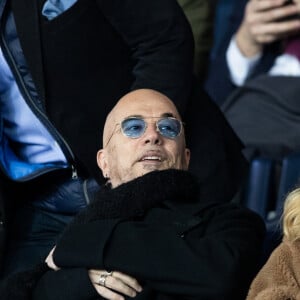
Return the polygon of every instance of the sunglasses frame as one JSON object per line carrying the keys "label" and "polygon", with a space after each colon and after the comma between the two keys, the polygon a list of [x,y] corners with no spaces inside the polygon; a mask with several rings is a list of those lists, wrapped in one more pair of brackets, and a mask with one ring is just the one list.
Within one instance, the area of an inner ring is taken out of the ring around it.
{"label": "sunglasses frame", "polygon": [[[115,124],[115,128],[112,133],[108,140],[105,147],[107,146],[115,133],[117,132],[116,127],[120,125],[120,130],[125,137],[132,139],[136,139],[142,137],[146,131],[148,127],[148,123],[144,120],[147,119],[159,119],[155,122],[156,128],[156,130],[162,137],[170,139],[175,139],[179,136],[180,136],[183,130],[184,122],[181,121],[174,117],[137,117],[131,116],[133,117],[127,117],[123,119],[120,123]],[[180,125],[180,130],[178,134],[174,137],[168,137],[162,134],[161,131],[160,131],[157,123],[161,120],[165,120],[163,119],[172,119],[177,121]],[[140,135],[136,137],[132,137],[125,134],[122,124],[126,121],[133,119],[142,120],[145,122],[145,126],[143,131]]]}

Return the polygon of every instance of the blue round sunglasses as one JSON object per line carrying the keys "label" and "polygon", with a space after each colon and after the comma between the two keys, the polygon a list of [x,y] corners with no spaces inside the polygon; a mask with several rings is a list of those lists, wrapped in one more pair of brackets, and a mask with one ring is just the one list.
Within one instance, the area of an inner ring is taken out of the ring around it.
{"label": "blue round sunglasses", "polygon": [[[149,124],[144,119],[155,119],[153,118],[159,119],[155,122],[157,131],[164,137],[170,139],[174,139],[180,135],[182,131],[183,124],[184,123],[173,117],[150,117],[146,118],[136,117],[129,117],[125,119],[120,123],[115,126],[120,125],[121,131],[123,135],[129,138],[135,139],[141,137],[145,132]],[[112,137],[116,131],[114,130],[108,141],[106,147],[110,141]]]}

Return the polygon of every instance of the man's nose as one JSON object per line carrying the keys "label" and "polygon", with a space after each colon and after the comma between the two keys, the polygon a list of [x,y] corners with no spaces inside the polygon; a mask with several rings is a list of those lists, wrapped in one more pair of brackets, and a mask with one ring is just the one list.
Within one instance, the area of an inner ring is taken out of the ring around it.
{"label": "man's nose", "polygon": [[161,144],[162,140],[162,136],[161,135],[158,131],[155,123],[150,123],[152,124],[148,124],[147,128],[143,136],[144,142],[146,143],[157,144]]}

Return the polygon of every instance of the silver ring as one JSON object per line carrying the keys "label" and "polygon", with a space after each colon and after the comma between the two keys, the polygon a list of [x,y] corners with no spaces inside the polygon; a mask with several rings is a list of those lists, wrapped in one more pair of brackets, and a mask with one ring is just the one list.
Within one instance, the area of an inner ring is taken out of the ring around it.
{"label": "silver ring", "polygon": [[99,279],[97,283],[97,284],[105,287],[106,285],[105,286],[106,279],[108,275],[106,274],[101,274]]}
{"label": "silver ring", "polygon": [[97,283],[99,285],[106,287],[106,279],[108,276],[112,276],[112,272],[113,273],[111,270],[110,272],[108,272],[101,274],[99,279]]}

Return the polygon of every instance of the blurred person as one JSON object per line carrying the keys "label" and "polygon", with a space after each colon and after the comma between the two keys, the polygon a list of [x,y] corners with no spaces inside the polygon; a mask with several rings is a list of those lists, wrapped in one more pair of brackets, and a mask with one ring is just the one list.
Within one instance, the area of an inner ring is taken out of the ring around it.
{"label": "blurred person", "polygon": [[268,260],[256,276],[251,285],[247,298],[247,300],[256,299],[300,299],[300,286],[299,282],[300,274],[299,268],[300,264],[300,224],[299,220],[300,212],[300,189],[298,188],[289,193],[285,201],[282,218],[282,223],[283,239],[281,243],[272,253]]}
{"label": "blurred person", "polygon": [[213,54],[210,61],[208,75],[205,83],[205,87],[208,93],[215,102],[221,105],[238,86],[242,86],[250,79],[252,79],[262,74],[292,76],[300,76],[300,66],[299,62],[300,52],[299,42],[295,42],[295,40],[299,41],[300,25],[300,5],[298,0],[289,1],[285,0],[252,0],[248,1],[242,0],[240,1],[235,1],[232,7],[228,19],[222,18],[222,14],[220,11],[219,22],[225,27],[221,30],[225,33],[221,43],[218,49],[213,49]]}

